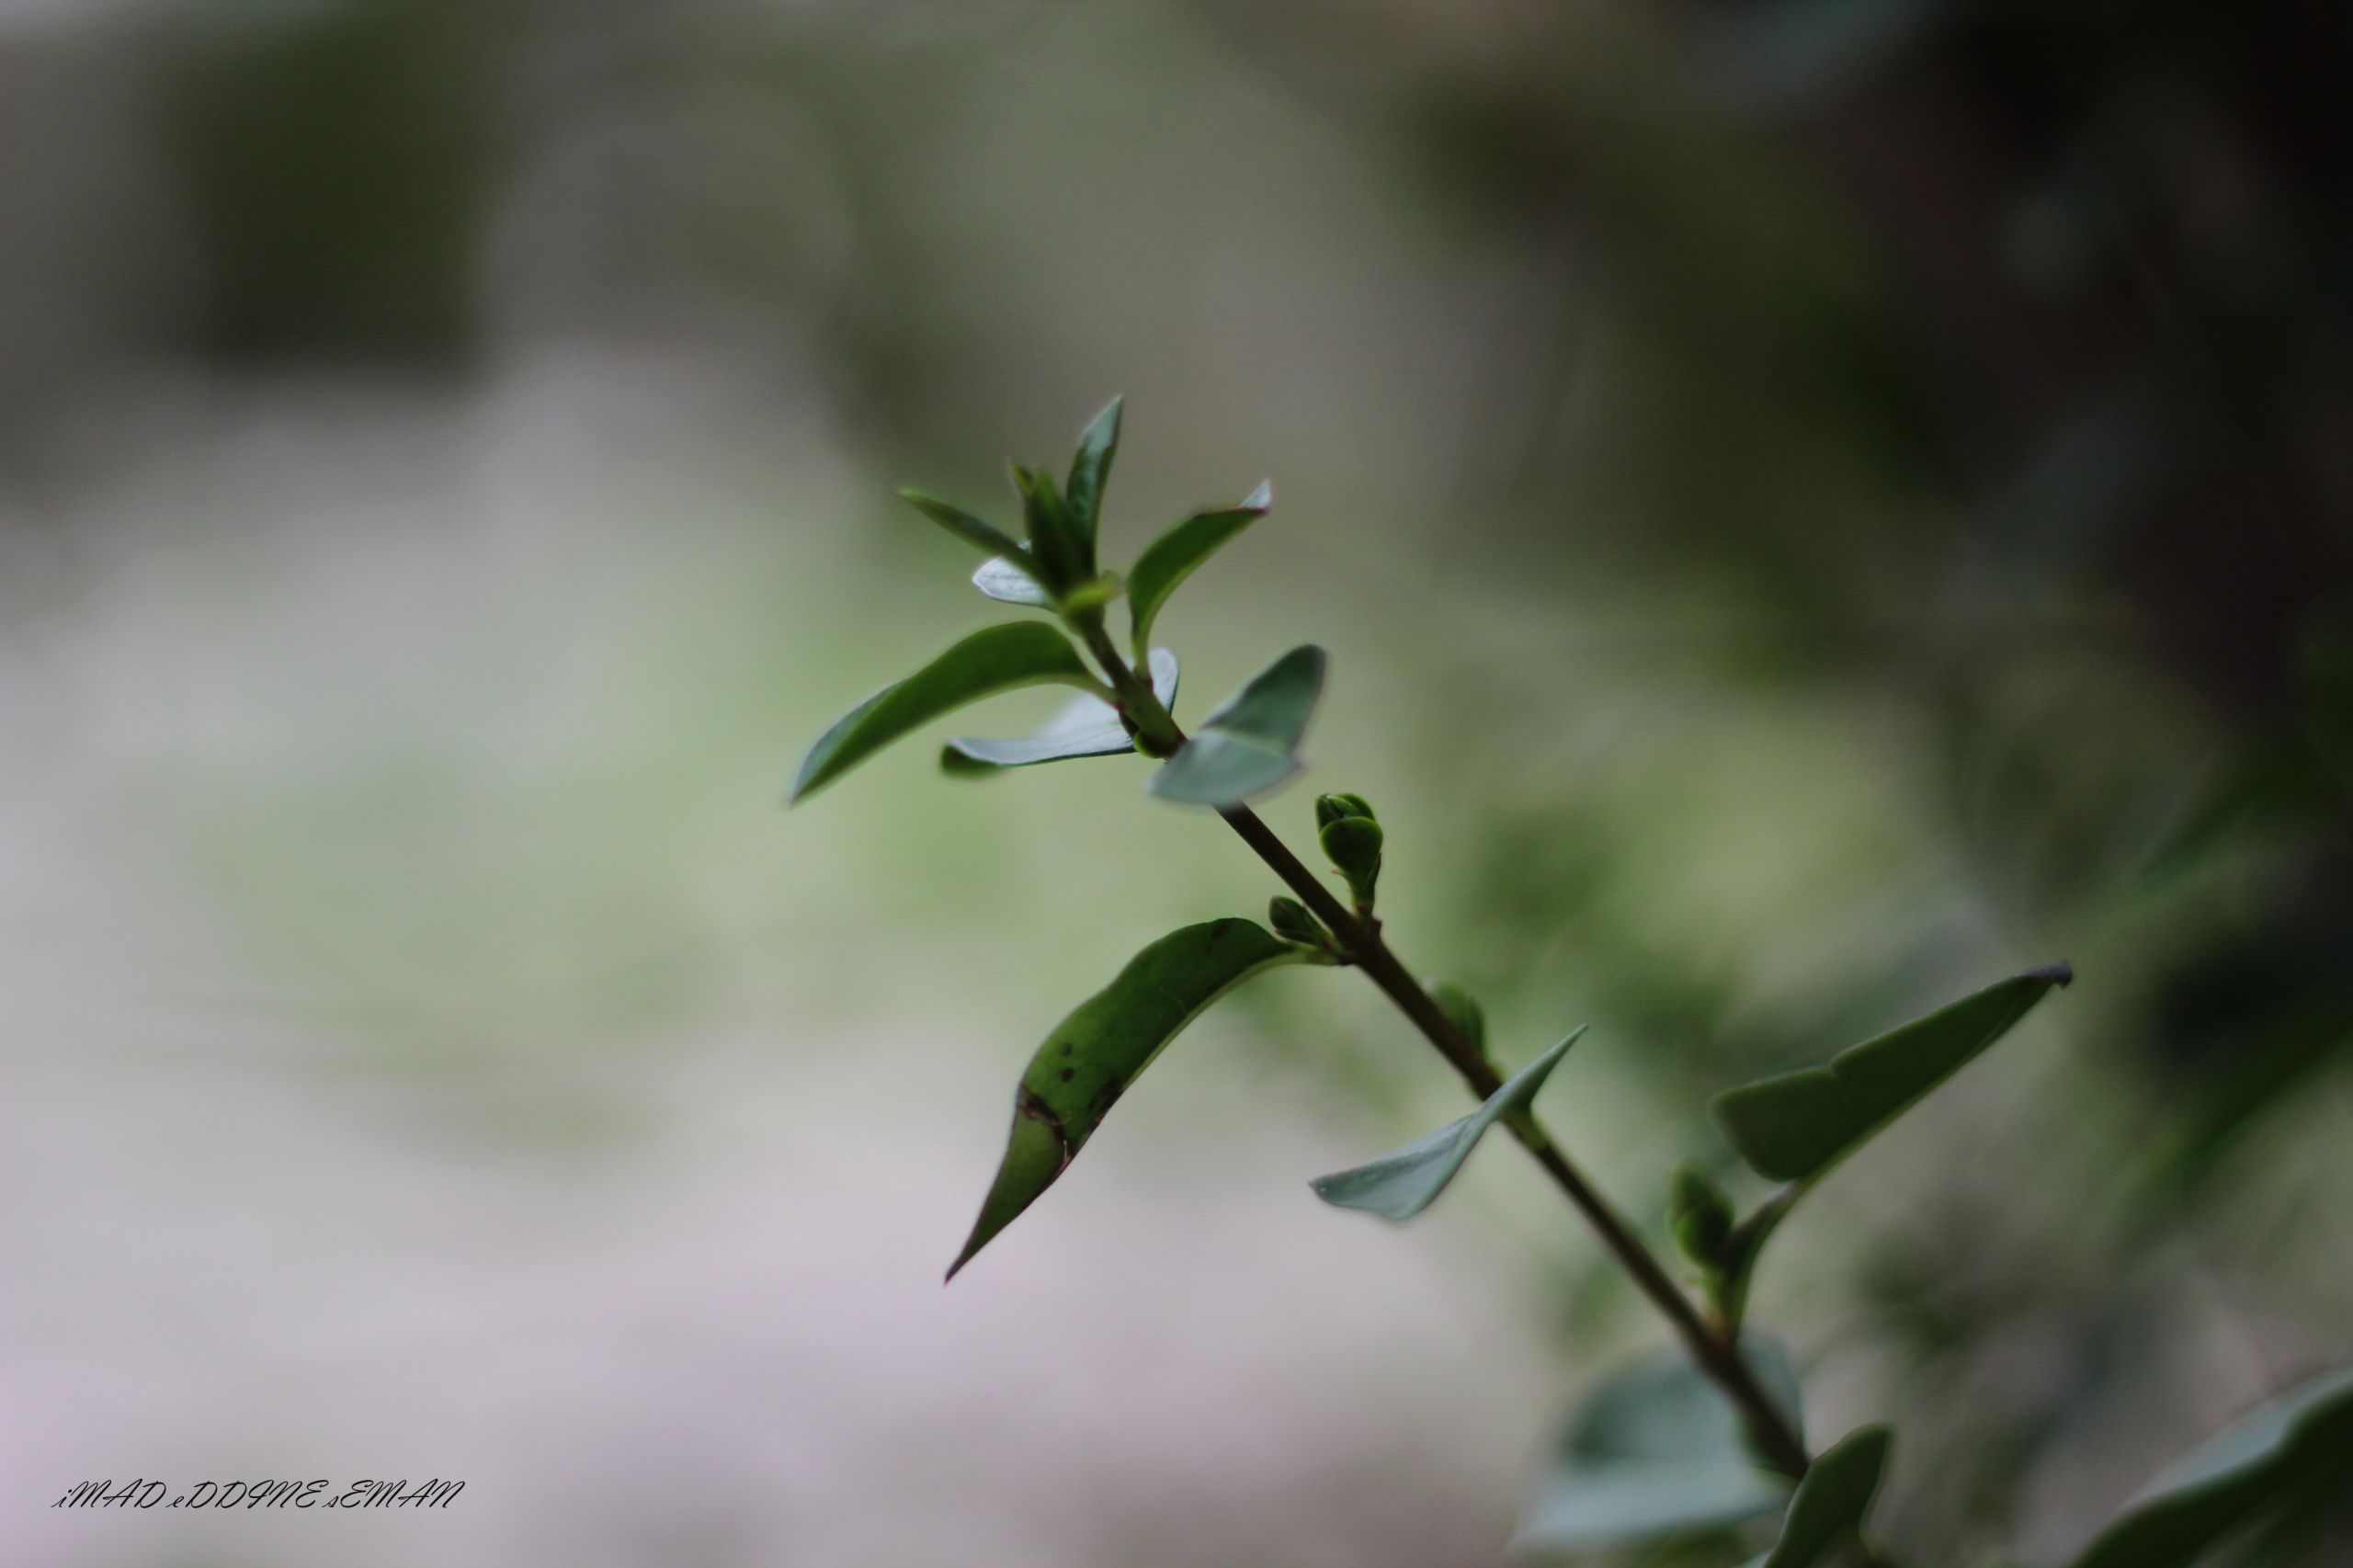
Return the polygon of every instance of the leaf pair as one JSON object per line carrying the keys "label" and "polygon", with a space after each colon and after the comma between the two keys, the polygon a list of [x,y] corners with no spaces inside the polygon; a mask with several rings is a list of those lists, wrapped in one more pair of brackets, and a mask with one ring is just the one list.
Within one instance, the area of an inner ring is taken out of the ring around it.
{"label": "leaf pair", "polygon": [[[1131,754],[1134,744],[1117,710],[1098,697],[1084,695],[1074,699],[1043,725],[1027,736],[1007,739],[952,738],[939,758],[944,772],[961,777],[990,777],[1009,768],[1080,757]],[[1178,662],[1171,650],[1157,647],[1150,652],[1150,676],[1156,698],[1164,707],[1173,707],[1178,685]]]}

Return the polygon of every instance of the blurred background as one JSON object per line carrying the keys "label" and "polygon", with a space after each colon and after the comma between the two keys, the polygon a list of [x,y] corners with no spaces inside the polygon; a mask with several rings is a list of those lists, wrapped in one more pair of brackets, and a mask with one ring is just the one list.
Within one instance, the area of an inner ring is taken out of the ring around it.
{"label": "blurred background", "polygon": [[[1263,908],[1272,881],[1214,819],[1144,802],[1133,759],[949,783],[913,743],[788,817],[776,802],[802,746],[846,705],[998,613],[966,586],[971,556],[890,498],[912,483],[1009,515],[1005,457],[1054,464],[1108,394],[1130,398],[1106,552],[1272,474],[1278,511],[1202,572],[1159,623],[1185,659],[1185,718],[1299,640],[1333,650],[1312,785],[1369,794],[1391,831],[1383,911],[1408,961],[1479,991],[1508,1062],[1590,1021],[1547,1114],[1627,1210],[1654,1231],[1677,1159],[1732,1172],[1705,1095],[1830,1051],[2028,963],[2071,958],[2080,982],[1824,1188],[1775,1249],[1756,1300],[1803,1369],[1816,1436],[1891,1415],[1902,1434],[1881,1519],[1907,1562],[2053,1561],[2164,1462],[2268,1392],[2353,1354],[2353,20],[2336,6],[1952,0],[5,0],[0,15],[0,981],[6,1053],[0,1558],[62,1568],[436,1564],[1486,1564],[1578,1387],[1663,1335],[1525,1161],[1496,1152],[1409,1230],[1323,1209],[1303,1184],[1460,1113],[1459,1088],[1360,980],[1297,970],[1261,980],[1190,1030],[1053,1194],[945,1291],[1029,1051],[1067,1007],[1171,925]],[[365,1515],[50,1511],[81,1480],[462,1478],[447,1510]],[[1303,846],[1310,788],[1262,808]],[[1041,695],[962,726],[1002,733],[1053,705]]]}

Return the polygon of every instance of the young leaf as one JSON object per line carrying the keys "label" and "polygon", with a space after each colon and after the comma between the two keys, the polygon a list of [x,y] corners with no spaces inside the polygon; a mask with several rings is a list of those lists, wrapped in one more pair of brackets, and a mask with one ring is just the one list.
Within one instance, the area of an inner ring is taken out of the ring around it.
{"label": "young leaf", "polygon": [[1100,506],[1120,437],[1123,399],[1115,396],[1083,431],[1064,490],[1072,524],[1086,542],[1090,556],[1099,531]]}
{"label": "young leaf", "polygon": [[1741,1157],[1759,1174],[1774,1180],[1811,1183],[2008,1031],[2051,988],[2070,983],[2073,970],[2060,962],[1996,983],[1927,1016],[1840,1052],[1828,1064],[1769,1078],[1725,1092],[1711,1101],[1711,1112]]}
{"label": "young leaf", "polygon": [[2353,1459],[2353,1367],[2313,1378],[2251,1412],[2145,1487],[2075,1562],[2074,1568],[2186,1568],[2229,1534],[2250,1525],[2310,1488],[2339,1488]]}
{"label": "young leaf", "polygon": [[790,791],[788,803],[799,801],[904,734],[969,702],[1002,691],[1040,683],[1060,682],[1088,688],[1099,688],[1072,644],[1057,629],[1040,622],[1030,621],[986,629],[958,642],[913,676],[881,689],[838,720],[808,751]]}
{"label": "young leaf", "polygon": [[1824,1562],[1839,1544],[1860,1530],[1881,1483],[1893,1437],[1888,1427],[1876,1425],[1857,1430],[1814,1460],[1790,1499],[1779,1540],[1763,1561],[1763,1568],[1813,1568]]}
{"label": "young leaf", "polygon": [[1256,676],[1206,720],[1148,781],[1149,791],[1167,800],[1216,806],[1233,805],[1282,783],[1303,767],[1295,751],[1322,687],[1326,660],[1322,648],[1310,644],[1292,649]]}
{"label": "young leaf", "polygon": [[1229,917],[1179,928],[1143,949],[1108,986],[1067,1016],[1034,1054],[1017,1093],[1007,1148],[970,1236],[949,1271],[949,1278],[1059,1177],[1123,1093],[1177,1033],[1222,994],[1248,977],[1274,965],[1302,960],[1301,951],[1247,919]]}
{"label": "young leaf", "polygon": [[1155,616],[1178,585],[1211,555],[1271,508],[1271,483],[1263,482],[1238,505],[1201,510],[1180,521],[1147,548],[1130,572],[1130,601],[1133,623],[1132,642],[1140,649],[1147,643]]}
{"label": "young leaf", "polygon": [[1365,1210],[1398,1222],[1414,1217],[1434,1201],[1452,1180],[1487,1130],[1503,1118],[1525,1109],[1586,1027],[1581,1026],[1501,1085],[1476,1111],[1366,1165],[1311,1181],[1316,1196],[1337,1207]]}
{"label": "young leaf", "polygon": [[[1092,695],[1077,696],[1031,735],[1007,739],[954,738],[948,742],[940,758],[943,770],[959,777],[991,777],[1005,769],[1071,758],[1133,753],[1133,742],[1114,708]],[[1156,647],[1150,655],[1152,687],[1164,706],[1173,705],[1178,686],[1177,659],[1171,650]]]}
{"label": "young leaf", "polygon": [[973,573],[972,585],[987,597],[1004,602],[1042,608],[1053,608],[1053,598],[1039,583],[1024,549],[1017,546],[1012,555],[993,557]]}
{"label": "young leaf", "polygon": [[[1761,1467],[1745,1447],[1741,1417],[1718,1388],[1679,1354],[1647,1358],[1606,1380],[1585,1399],[1556,1454],[1538,1476],[1511,1547],[1515,1555],[1584,1552],[1699,1530],[1727,1528],[1778,1510],[1790,1494],[1787,1483]],[[1777,1346],[1752,1337],[1743,1348],[1751,1368],[1794,1426],[1800,1412],[1795,1381]]]}
{"label": "young leaf", "polygon": [[1063,592],[1093,574],[1093,542],[1080,537],[1064,500],[1050,475],[1017,463],[1011,469],[1014,484],[1022,500],[1029,534],[1029,558],[1039,564],[1040,582],[1051,591]]}
{"label": "young leaf", "polygon": [[1006,559],[1017,571],[1030,572],[1018,542],[1007,533],[946,501],[916,489],[903,489],[897,494],[944,529],[991,555]]}

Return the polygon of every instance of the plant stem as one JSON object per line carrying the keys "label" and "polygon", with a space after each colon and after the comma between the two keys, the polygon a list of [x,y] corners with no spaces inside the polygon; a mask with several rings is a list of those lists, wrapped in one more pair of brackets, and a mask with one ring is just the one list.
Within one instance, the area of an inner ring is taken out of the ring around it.
{"label": "plant stem", "polygon": [[[1674,1326],[1695,1362],[1733,1401],[1765,1460],[1792,1479],[1802,1476],[1810,1462],[1801,1437],[1764,1390],[1739,1350],[1736,1332],[1721,1335],[1712,1330],[1638,1236],[1567,1157],[1530,1111],[1506,1119],[1506,1125],[1563,1193],[1641,1290]],[[1238,805],[1219,808],[1219,814],[1331,931],[1347,958],[1367,974],[1483,1100],[1502,1086],[1503,1078],[1438,1006],[1387,945],[1376,922],[1364,921],[1345,906],[1250,808]],[[1163,756],[1184,743],[1183,731],[1112,645],[1098,612],[1073,622],[1121,699],[1121,710]]]}

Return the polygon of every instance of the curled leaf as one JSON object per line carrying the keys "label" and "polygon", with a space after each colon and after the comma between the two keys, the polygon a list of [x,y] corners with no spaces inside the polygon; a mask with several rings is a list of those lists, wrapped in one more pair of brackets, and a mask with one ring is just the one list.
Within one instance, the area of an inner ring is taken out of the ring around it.
{"label": "curled leaf", "polygon": [[1188,1023],[1226,991],[1264,969],[1302,960],[1301,950],[1245,918],[1231,917],[1183,927],[1145,947],[1106,988],[1068,1015],[1033,1055],[1017,1091],[1007,1147],[972,1233],[948,1273],[950,1278],[1060,1176],[1128,1087]]}
{"label": "curled leaf", "polygon": [[1322,648],[1309,643],[1288,652],[1255,676],[1209,717],[1148,781],[1150,792],[1171,801],[1221,806],[1236,804],[1284,782],[1304,766],[1295,753],[1323,685],[1326,661]]}
{"label": "curled leaf", "polygon": [[[943,770],[960,777],[991,777],[1006,769],[1072,758],[1131,754],[1134,749],[1132,739],[1113,706],[1096,697],[1084,694],[1074,698],[1037,731],[1024,737],[999,739],[956,737],[947,743],[940,758]],[[1150,670],[1154,691],[1165,707],[1174,703],[1178,685],[1178,664],[1173,651],[1161,647],[1151,651]]]}
{"label": "curled leaf", "polygon": [[1550,1074],[1586,1028],[1582,1025],[1501,1085],[1476,1111],[1368,1164],[1311,1181],[1316,1196],[1336,1206],[1364,1210],[1398,1222],[1422,1211],[1446,1189],[1488,1129],[1507,1116],[1525,1110]]}
{"label": "curled leaf", "polygon": [[1098,687],[1072,644],[1057,629],[1040,622],[1031,621],[989,628],[959,642],[915,674],[879,691],[843,716],[816,741],[804,758],[788,798],[796,803],[905,733],[965,704],[999,692],[1039,684],[1058,682],[1092,689]]}

